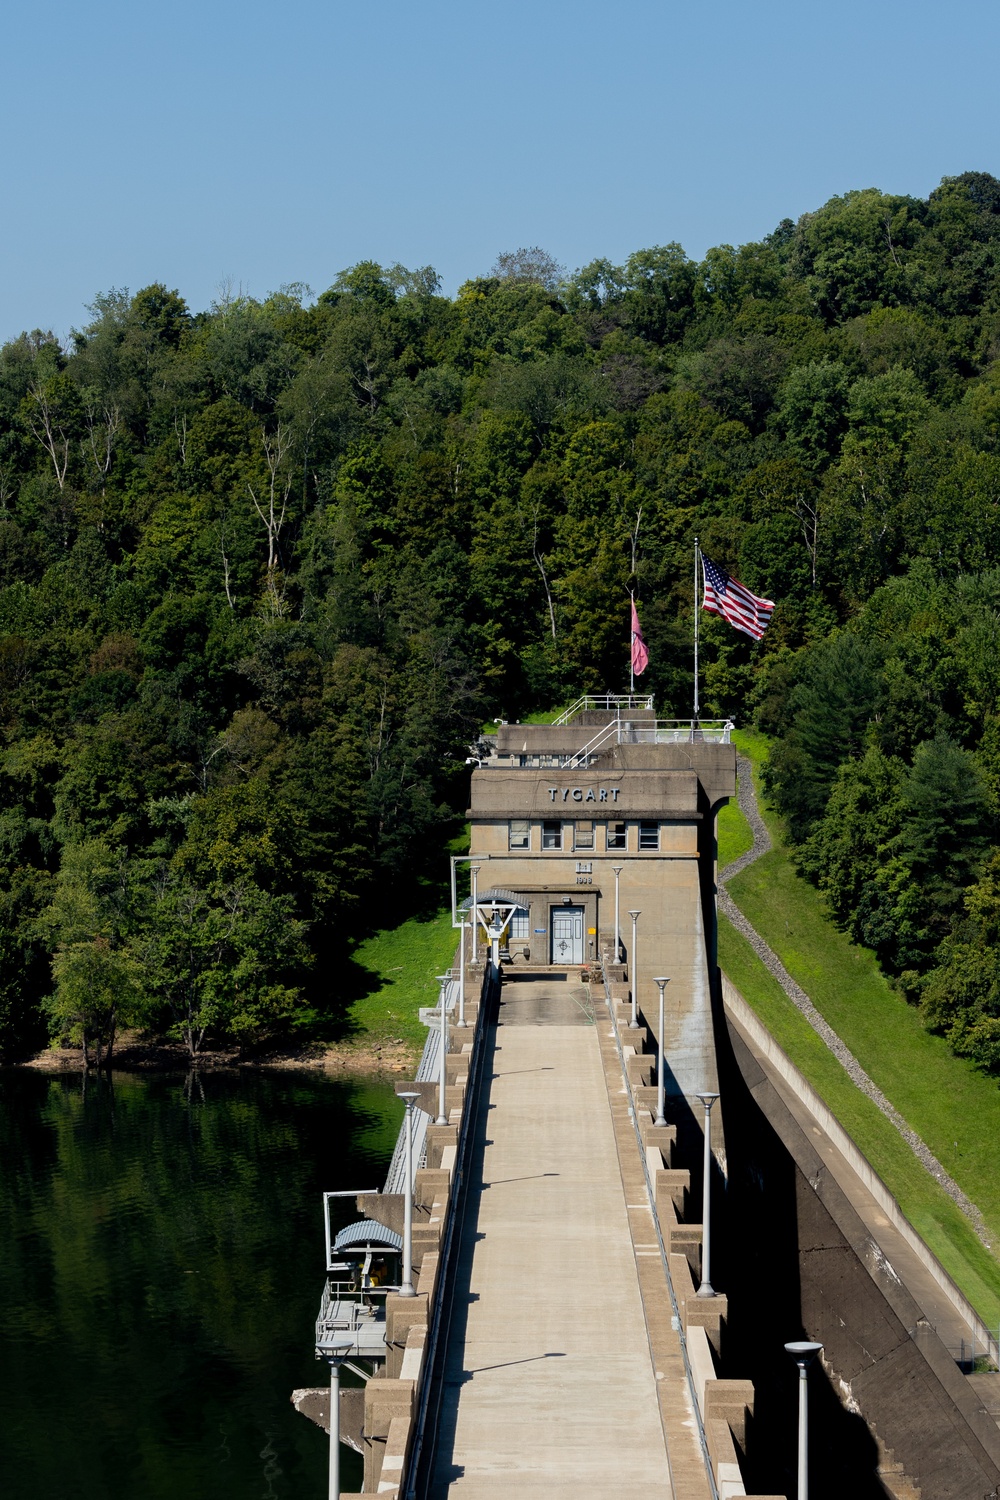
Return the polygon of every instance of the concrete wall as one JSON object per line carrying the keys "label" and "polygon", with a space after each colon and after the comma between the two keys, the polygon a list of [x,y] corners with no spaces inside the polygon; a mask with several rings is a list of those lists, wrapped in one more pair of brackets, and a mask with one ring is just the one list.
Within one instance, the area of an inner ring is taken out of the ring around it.
{"label": "concrete wall", "polygon": [[786,1340],[805,1337],[825,1344],[822,1363],[810,1377],[815,1466],[812,1496],[896,1497],[900,1500],[982,1500],[1000,1489],[1000,1430],[935,1329],[941,1319],[961,1314],[972,1327],[976,1316],[944,1273],[852,1141],[837,1146],[842,1130],[726,980],[724,1013],[720,1018],[720,1071],[727,1108],[729,1183],[721,1214],[720,1246],[730,1309],[727,1357],[754,1380],[757,1393],[748,1477],[762,1488],[786,1489],[794,1482],[790,1463],[777,1461],[794,1447],[794,1370],[782,1347]]}

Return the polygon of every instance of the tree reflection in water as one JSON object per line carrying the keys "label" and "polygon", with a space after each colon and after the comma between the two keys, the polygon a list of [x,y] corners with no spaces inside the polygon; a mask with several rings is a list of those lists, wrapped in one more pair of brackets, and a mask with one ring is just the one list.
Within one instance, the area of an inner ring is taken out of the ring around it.
{"label": "tree reflection in water", "polygon": [[[6,1437],[0,1451],[0,1487],[10,1497],[59,1496],[61,1500],[143,1500],[317,1497],[325,1495],[327,1446],[324,1434],[292,1410],[292,1387],[324,1383],[325,1370],[312,1359],[312,1330],[323,1279],[322,1190],[380,1184],[398,1126],[400,1109],[388,1085],[337,1082],[303,1073],[217,1073],[87,1080],[10,1069],[0,1076],[0,1218],[5,1228],[0,1270],[0,1401]],[[346,1449],[344,1486],[360,1489],[360,1478]],[[355,1216],[347,1199],[343,1222]]]}

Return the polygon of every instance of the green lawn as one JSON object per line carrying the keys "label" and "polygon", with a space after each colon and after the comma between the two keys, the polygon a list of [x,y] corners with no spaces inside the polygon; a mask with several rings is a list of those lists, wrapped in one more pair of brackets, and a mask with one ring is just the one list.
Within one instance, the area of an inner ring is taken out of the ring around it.
{"label": "green lawn", "polygon": [[982,1245],[965,1216],[919,1163],[901,1137],[870,1100],[851,1081],[841,1065],[787,997],[739,933],[722,916],[719,923],[719,964],[797,1067],[817,1091],[893,1193],[908,1218],[986,1322],[995,1328],[1000,1322],[1000,1265]]}
{"label": "green lawn", "polygon": [[736,803],[732,802],[720,809],[717,819],[718,865],[720,870],[745,853],[753,846],[753,836],[749,824]]}
{"label": "green lawn", "polygon": [[[566,704],[561,707],[546,711],[537,711],[527,715],[517,722],[525,724],[532,724],[545,725],[554,723],[570,705]],[[485,734],[493,734],[497,732],[498,721],[493,720],[486,723],[483,727],[481,732]]]}
{"label": "green lawn", "polygon": [[[1000,1128],[1000,1091],[995,1083],[952,1054],[943,1040],[925,1031],[916,1012],[887,984],[870,952],[855,945],[832,924],[818,891],[797,875],[785,848],[781,822],[761,803],[776,848],[728,884],[733,899],[882,1090],[977,1205],[1000,1242],[1000,1187],[995,1160]],[[982,1249],[967,1222],[912,1156],[895,1131],[850,1082],[843,1070],[736,932],[722,922],[719,962],[805,1074],[826,1100],[900,1200],[909,1217],[988,1321],[1000,1321],[1000,1265]],[[753,756],[757,773],[767,742],[745,733],[738,736],[740,750]]]}
{"label": "green lawn", "polygon": [[353,1001],[348,1012],[352,1032],[368,1039],[402,1039],[421,1049],[428,1031],[418,1018],[419,1007],[436,1005],[439,987],[435,976],[446,971],[454,961],[458,945],[458,932],[452,928],[449,908],[428,921],[409,919],[398,927],[378,933],[359,944],[352,954],[353,963],[371,975],[372,992]]}

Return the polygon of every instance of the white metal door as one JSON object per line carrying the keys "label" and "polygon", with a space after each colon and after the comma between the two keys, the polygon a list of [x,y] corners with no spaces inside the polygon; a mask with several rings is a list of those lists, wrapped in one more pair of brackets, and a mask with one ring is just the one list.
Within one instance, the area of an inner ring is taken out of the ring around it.
{"label": "white metal door", "polygon": [[575,965],[583,963],[584,948],[583,933],[583,907],[563,907],[551,909],[551,962],[555,964]]}

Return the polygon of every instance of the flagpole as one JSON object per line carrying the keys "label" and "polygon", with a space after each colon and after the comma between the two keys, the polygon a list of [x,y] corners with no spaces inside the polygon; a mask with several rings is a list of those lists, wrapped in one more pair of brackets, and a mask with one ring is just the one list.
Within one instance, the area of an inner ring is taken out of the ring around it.
{"label": "flagpole", "polygon": [[[634,692],[634,638],[631,627],[632,616],[630,612],[630,708],[631,706],[631,699]],[[634,592],[630,596],[633,610],[634,608]]]}
{"label": "flagpole", "polygon": [[699,562],[699,539],[696,535],[694,549],[694,676],[693,722],[696,727],[699,717],[699,584],[698,574]]}

